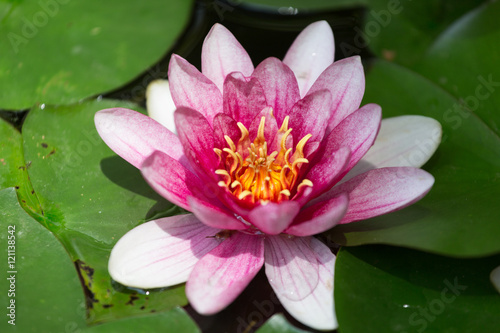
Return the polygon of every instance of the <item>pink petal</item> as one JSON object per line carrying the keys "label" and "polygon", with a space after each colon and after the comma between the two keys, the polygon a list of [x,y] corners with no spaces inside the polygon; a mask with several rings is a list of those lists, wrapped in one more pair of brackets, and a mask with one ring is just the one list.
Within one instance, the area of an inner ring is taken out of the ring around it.
{"label": "pink petal", "polygon": [[219,164],[219,159],[213,148],[215,147],[213,135],[213,130],[205,117],[200,113],[191,109],[183,107],[179,107],[176,111],[174,115],[177,131],[185,153],[187,158],[198,173],[200,177],[210,179],[216,179],[215,171]]}
{"label": "pink petal", "polygon": [[331,93],[327,90],[322,90],[308,95],[304,98],[298,101],[292,108],[289,114],[290,116],[290,125],[289,127],[293,129],[292,134],[294,139],[294,143],[297,144],[302,138],[308,134],[312,134],[312,136],[309,140],[310,142],[321,141],[325,133],[331,114]]}
{"label": "pink petal", "polygon": [[228,75],[224,83],[223,104],[223,111],[234,119],[240,122],[248,128],[255,117],[267,106],[264,92],[262,87],[256,78],[251,78],[247,81],[240,73],[235,72]]}
{"label": "pink petal", "polygon": [[248,235],[237,232],[224,241],[217,247],[207,254],[197,263],[188,279],[186,286],[186,294],[193,308],[199,313],[205,315],[213,314],[219,312],[232,302],[239,295],[258,272],[264,263],[264,244],[263,239],[259,236]]}
{"label": "pink petal", "polygon": [[335,257],[328,247],[315,238],[311,238],[311,248],[316,253],[318,265],[319,280],[317,286],[311,294],[302,299],[297,301],[278,295],[279,300],[286,310],[296,319],[300,322],[316,330],[333,330],[338,328],[338,324],[335,313],[333,292],[334,286],[334,273]]}
{"label": "pink petal", "polygon": [[306,179],[310,180],[313,184],[312,190],[309,195],[302,200],[313,198],[328,190],[339,181],[342,174],[346,168],[350,160],[351,153],[349,147],[342,147],[336,150],[335,137],[334,139],[331,134],[317,152],[314,159],[310,164],[311,166],[309,171],[305,176]]}
{"label": "pink petal", "polygon": [[243,222],[237,219],[233,213],[231,213],[224,208],[220,206],[215,205],[210,202],[197,199],[193,197],[189,197],[188,200],[190,211],[203,223],[208,226],[220,229],[239,230],[243,230],[249,228]]}
{"label": "pink petal", "polygon": [[285,233],[297,236],[309,236],[323,232],[333,227],[340,221],[347,211],[349,203],[348,194],[343,193],[329,200],[328,200],[309,205],[303,208],[295,220],[293,225],[286,229]]}
{"label": "pink petal", "polygon": [[184,165],[188,165],[183,152],[182,146],[177,136],[171,132],[166,128],[151,118],[135,111],[122,108],[114,108],[99,111],[95,115],[95,125],[100,136],[111,149],[120,156],[136,167],[139,168],[147,157],[156,150],[164,152],[174,159],[179,161]]}
{"label": "pink petal", "polygon": [[267,105],[273,109],[273,113],[279,125],[279,127],[293,106],[300,98],[299,88],[294,74],[291,69],[276,58],[267,58],[257,66],[252,76],[258,79],[264,91],[266,97]]}
{"label": "pink petal", "polygon": [[172,97],[177,107],[184,106],[195,110],[201,113],[211,125],[215,115],[222,112],[222,96],[221,91],[215,84],[202,74],[192,65],[184,59],[179,56],[174,54],[170,60],[169,69],[169,78]]}
{"label": "pink petal", "polygon": [[[257,135],[261,120],[262,117],[265,117],[264,135],[266,139],[266,142],[274,142],[274,137],[278,131],[279,127],[276,121],[276,119],[273,115],[271,107],[267,107],[261,111],[254,119],[248,128],[250,135],[250,140],[253,141]],[[268,151],[270,154],[273,151]]]}
{"label": "pink petal", "polygon": [[305,95],[321,73],[329,66],[333,63],[335,50],[333,33],[329,25],[326,21],[318,21],[307,26],[297,37],[289,49],[283,61],[287,65],[291,68],[295,75],[299,85],[301,96]]}
{"label": "pink petal", "polygon": [[337,138],[335,144],[337,149],[346,146],[350,148],[351,154],[350,161],[346,168],[345,173],[351,169],[365,154],[373,144],[377,135],[380,125],[382,112],[380,106],[375,104],[367,104],[357,111],[351,114],[347,117],[337,126],[333,130],[329,135]]}
{"label": "pink petal", "polygon": [[279,298],[286,298],[295,301],[299,301],[310,295],[313,290],[317,287],[319,279],[318,274],[318,264],[316,256],[311,247],[311,237],[298,237],[280,235],[276,236],[268,236],[265,240],[265,271],[269,281],[273,289]]}
{"label": "pink petal", "polygon": [[221,113],[214,117],[213,124],[213,134],[215,142],[217,148],[221,149],[229,147],[225,137],[227,134],[236,145],[241,137],[241,132],[238,126],[236,121],[231,117],[223,113]]}
{"label": "pink petal", "polygon": [[347,213],[339,223],[342,224],[366,219],[398,210],[410,205],[419,200],[428,193],[434,182],[434,178],[430,174],[423,170],[410,167],[392,167],[372,170],[357,176],[335,187],[330,191],[321,196],[318,200],[325,200],[344,192],[349,193],[349,207]]}
{"label": "pink petal", "polygon": [[205,38],[202,48],[202,73],[216,85],[221,92],[223,91],[223,84],[227,75],[232,72],[240,72],[245,76],[250,76],[254,69],[251,59],[246,51],[228,29],[219,24],[215,24]]}
{"label": "pink petal", "polygon": [[300,210],[300,204],[294,201],[287,201],[279,203],[269,202],[258,206],[250,211],[249,216],[249,221],[263,232],[267,234],[274,235],[281,233],[284,230],[293,222],[293,220]]}
{"label": "pink petal", "polygon": [[360,58],[357,56],[344,59],[335,62],[326,69],[318,78],[309,91],[308,94],[312,93],[319,90],[328,89],[332,94],[332,117],[329,123],[329,129],[331,130],[350,114],[358,109],[364,93],[365,83],[364,73]]}
{"label": "pink petal", "polygon": [[168,80],[158,79],[153,81],[148,85],[146,93],[146,103],[148,115],[174,133],[176,132],[173,115],[176,107],[171,95]]}
{"label": "pink petal", "polygon": [[141,288],[152,288],[165,287],[182,283],[186,281],[194,266],[204,255],[220,244],[213,236],[220,231],[206,226],[199,222],[193,214],[169,217],[145,223],[131,230],[118,241],[111,252],[108,269],[112,278],[123,285]]}
{"label": "pink petal", "polygon": [[141,171],[145,179],[154,190],[169,201],[187,210],[190,209],[187,199],[190,195],[204,201],[211,201],[207,198],[213,198],[217,197],[217,192],[220,188],[216,184],[204,183],[190,171],[181,165],[181,164],[162,152],[156,151],[145,160],[141,168]]}

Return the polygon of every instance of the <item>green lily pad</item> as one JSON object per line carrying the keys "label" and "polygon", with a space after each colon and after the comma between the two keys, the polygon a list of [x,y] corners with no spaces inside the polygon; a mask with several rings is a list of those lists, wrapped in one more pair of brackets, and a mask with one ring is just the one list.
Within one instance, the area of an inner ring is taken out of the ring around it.
{"label": "green lily pad", "polygon": [[[500,68],[497,63],[500,56],[500,22],[497,15],[500,11],[500,2],[491,2],[471,12],[450,26],[448,30],[439,37],[428,51],[421,64],[416,67],[417,71],[437,84],[456,98],[486,124],[493,131],[500,136]],[[454,123],[456,130],[460,131],[460,125],[457,120],[450,116],[448,121]],[[470,121],[464,117],[463,122]]]}
{"label": "green lily pad", "polygon": [[41,207],[31,185],[27,171],[30,166],[29,162],[25,162],[23,155],[21,134],[15,128],[0,118],[0,189],[11,187],[15,188],[22,206],[33,215],[37,215],[41,213]]}
{"label": "green lily pad", "polygon": [[[424,167],[428,171],[436,178],[435,184],[427,196],[417,203],[400,211],[363,221],[348,224],[336,227],[328,233],[330,239],[344,245],[357,245],[375,243],[398,245],[453,256],[483,256],[500,252],[500,243],[497,236],[500,232],[500,224],[498,220],[500,209],[497,204],[497,199],[500,195],[500,138],[483,122],[440,87],[416,73],[397,65],[382,61],[376,61],[367,77],[367,87],[364,102],[374,102],[382,105],[384,117],[388,117],[406,114],[419,114],[431,117],[439,121],[443,127],[443,139],[436,153]],[[461,121],[460,128],[455,128],[456,122],[447,121],[452,115]],[[421,150],[426,150],[426,143],[422,141]]]}
{"label": "green lily pad", "polygon": [[75,262],[84,283],[90,323],[107,321],[126,316],[162,311],[187,303],[183,285],[164,290],[146,291],[128,289],[113,282],[107,272],[107,263],[111,249],[122,235],[148,218],[163,212],[169,214],[179,213],[176,208],[154,192],[146,183],[138,170],[113,153],[98,136],[94,123],[94,113],[101,109],[119,106],[138,109],[135,104],[106,100],[96,100],[70,106],[35,108],[31,110],[23,126],[23,135],[25,159],[31,161],[29,172],[35,193],[40,201],[47,227],[56,234]]}
{"label": "green lily pad", "polygon": [[0,166],[1,164],[0,173],[0,189],[16,186],[19,180],[20,169],[23,165],[22,145],[21,134],[9,124],[0,118]]}
{"label": "green lily pad", "polygon": [[[4,313],[0,325],[0,331],[5,332],[70,332],[75,332],[79,329],[85,327],[85,299],[75,267],[64,249],[51,232],[46,229],[33,219],[18,205],[15,189],[9,188],[0,191],[0,214],[2,229],[0,236],[0,242],[4,256],[4,272],[3,277],[0,281],[0,301]],[[6,318],[6,314],[13,315]]]}
{"label": "green lily pad", "polygon": [[481,259],[453,259],[410,250],[383,246],[365,246],[353,248],[342,248],[336,262],[335,285],[335,302],[340,331],[344,333],[357,332],[379,332],[383,333],[394,332],[495,332],[500,326],[500,296],[489,281],[489,273],[500,263],[500,256]]}
{"label": "green lily pad", "polygon": [[484,0],[461,1],[447,0],[436,1],[430,0],[413,1],[409,0],[396,1],[380,0],[370,0],[366,18],[363,29],[357,32],[359,37],[354,39],[354,46],[346,43],[340,45],[340,49],[344,49],[346,55],[362,48],[366,45],[379,57],[407,66],[411,66],[419,62],[438,36],[450,26],[455,20],[484,3]]}
{"label": "green lily pad", "polygon": [[[451,25],[436,41],[414,71],[400,66],[379,60],[369,69],[364,103],[373,102],[382,105],[384,118],[406,114],[419,114],[435,118],[443,127],[443,140],[436,154],[424,168],[434,175],[436,182],[430,193],[419,203],[399,212],[380,217],[335,228],[330,235],[333,240],[345,245],[356,245],[372,243],[381,243],[404,246],[454,256],[483,256],[500,252],[500,243],[497,238],[500,228],[497,217],[500,213],[496,200],[500,195],[500,139],[499,135],[500,113],[500,94],[495,92],[500,85],[500,69],[496,64],[494,55],[500,53],[500,44],[493,42],[500,37],[500,23],[492,13],[500,10],[500,4],[496,2],[478,8]],[[427,145],[423,142],[420,149],[425,150]]]}
{"label": "green lily pad", "polygon": [[183,309],[176,308],[169,311],[137,318],[127,318],[87,328],[82,332],[89,333],[127,332],[142,333],[156,332],[159,331],[167,333],[175,333],[179,332],[186,333],[198,333],[200,331],[194,322],[188,316]]}
{"label": "green lily pad", "polygon": [[[169,1],[155,0],[144,3],[113,0],[104,2],[95,0],[89,1],[50,0],[34,1],[4,1],[0,2],[2,53],[0,60],[0,108],[14,110],[25,109],[37,104],[69,104],[91,96],[115,89],[132,80],[147,68],[159,60],[172,46],[182,31],[188,20],[193,1]],[[151,77],[165,77],[167,73],[163,73],[158,69],[152,69]]]}
{"label": "green lily pad", "polygon": [[306,331],[299,329],[290,324],[282,314],[276,314],[269,319],[257,332],[260,333],[304,333],[308,331]]}

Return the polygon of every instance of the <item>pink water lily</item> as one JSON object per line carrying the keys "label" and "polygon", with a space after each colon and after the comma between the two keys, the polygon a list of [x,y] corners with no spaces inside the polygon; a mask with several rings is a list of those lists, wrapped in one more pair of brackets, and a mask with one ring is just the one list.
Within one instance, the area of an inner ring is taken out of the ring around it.
{"label": "pink water lily", "polygon": [[[381,107],[372,103],[359,108],[364,90],[364,72],[358,56],[334,62],[333,34],[328,24],[323,21],[311,24],[298,36],[283,60],[268,58],[255,68],[245,50],[227,29],[218,24],[213,27],[203,43],[201,72],[178,55],[173,55],[170,64],[165,113],[175,104],[175,134],[151,118],[131,110],[118,108],[99,111],[96,115],[96,126],[102,138],[116,153],[141,170],[148,183],[166,199],[193,213],[160,219],[142,224],[123,236],[114,247],[109,262],[109,272],[116,281],[128,286],[144,288],[164,287],[186,282],[186,294],[194,309],[202,314],[213,314],[223,309],[237,297],[264,265],[270,284],[286,310],[301,322],[317,329],[333,329],[337,327],[333,301],[334,255],[327,246],[312,236],[340,224],[354,222],[398,210],[417,201],[429,191],[434,181],[432,176],[418,167],[424,164],[438,146],[440,134],[440,124],[429,118],[414,116],[403,117],[381,122]],[[423,149],[417,142],[431,142]]]}

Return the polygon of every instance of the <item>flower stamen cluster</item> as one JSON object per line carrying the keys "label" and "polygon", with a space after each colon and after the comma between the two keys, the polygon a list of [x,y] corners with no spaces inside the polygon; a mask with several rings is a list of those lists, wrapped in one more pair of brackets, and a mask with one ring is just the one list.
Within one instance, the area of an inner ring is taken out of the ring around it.
{"label": "flower stamen cluster", "polygon": [[228,135],[224,137],[228,147],[222,149],[214,148],[215,153],[219,156],[222,167],[214,172],[222,178],[217,184],[225,188],[243,202],[253,204],[257,202],[264,204],[268,202],[279,202],[289,200],[303,186],[314,186],[310,180],[304,179],[299,183],[302,174],[303,166],[310,162],[304,156],[304,147],[312,135],[307,133],[297,144],[293,155],[292,148],[288,148],[293,140],[291,133],[293,129],[288,127],[289,116],[285,117],[281,127],[276,134],[275,142],[280,142],[277,150],[268,153],[270,147],[265,137],[265,115],[260,120],[259,126],[255,140],[251,142],[249,136],[249,132],[241,122],[237,124],[241,132],[240,139],[236,145]]}

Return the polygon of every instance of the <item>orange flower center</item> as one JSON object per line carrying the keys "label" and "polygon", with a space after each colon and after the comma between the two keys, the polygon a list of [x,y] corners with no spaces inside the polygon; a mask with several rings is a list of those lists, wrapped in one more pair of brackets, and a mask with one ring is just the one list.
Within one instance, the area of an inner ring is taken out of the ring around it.
{"label": "orange flower center", "polygon": [[299,184],[299,179],[302,175],[301,170],[302,166],[310,162],[304,156],[303,148],[312,135],[308,134],[298,142],[292,156],[292,148],[285,148],[292,129],[288,127],[289,117],[287,116],[276,135],[280,143],[280,150],[268,153],[269,146],[264,136],[265,122],[266,117],[262,117],[259,126],[257,136],[254,141],[250,142],[248,129],[241,123],[237,124],[241,132],[241,137],[236,145],[229,136],[225,136],[228,147],[221,150],[216,148],[214,149],[225,167],[214,172],[222,178],[217,185],[225,188],[240,200],[252,204],[258,201],[264,204],[269,201],[278,202],[289,199],[304,186],[313,186],[312,181],[303,178]]}

